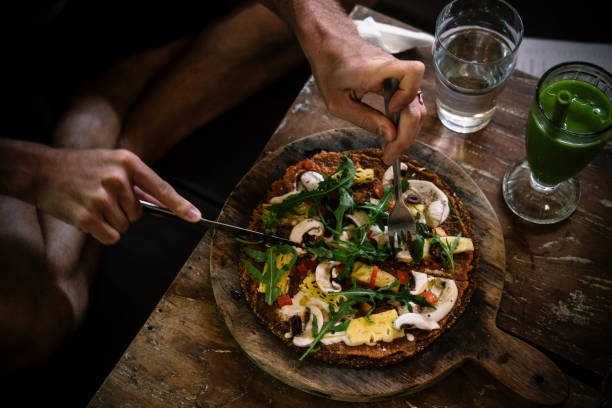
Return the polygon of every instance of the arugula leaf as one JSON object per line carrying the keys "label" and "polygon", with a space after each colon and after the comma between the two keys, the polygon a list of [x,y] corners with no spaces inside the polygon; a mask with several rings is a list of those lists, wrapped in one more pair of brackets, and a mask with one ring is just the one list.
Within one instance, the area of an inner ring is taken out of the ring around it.
{"label": "arugula leaf", "polygon": [[461,237],[461,232],[459,232],[451,244],[447,240],[441,241],[439,234],[434,234],[434,238],[430,239],[430,244],[437,243],[441,246],[441,256],[442,260],[445,265],[450,265],[452,270],[452,277],[454,277],[455,273],[454,252],[458,245]]}
{"label": "arugula leaf", "polygon": [[265,262],[266,258],[266,253],[261,251],[246,247],[247,248],[243,248],[244,252],[250,257],[257,262]]}
{"label": "arugula leaf", "polygon": [[448,204],[449,208],[455,223],[460,223],[463,221],[455,209],[451,204],[449,200]]}
{"label": "arugula leaf", "polygon": [[352,196],[346,187],[340,187],[338,190],[339,202],[338,207],[333,212],[336,222],[336,226],[335,237],[339,236],[342,231],[342,227],[344,215],[346,211],[354,207],[355,204]]}
{"label": "arugula leaf", "polygon": [[259,283],[263,281],[263,277],[260,271],[247,260],[243,258],[240,259],[243,263]]}
{"label": "arugula leaf", "polygon": [[[281,289],[277,285],[282,275],[294,265],[298,257],[297,253],[292,246],[286,244],[282,244],[268,247],[265,253],[260,251],[249,248],[244,248],[244,251],[253,259],[258,262],[265,262],[263,273],[249,262],[247,259],[240,259],[251,273],[258,283],[265,285],[265,300],[268,305],[272,305],[281,293]],[[277,255],[292,254],[291,260],[281,268],[277,268],[276,261]]]}
{"label": "arugula leaf", "polygon": [[264,242],[263,240],[253,241],[246,240],[239,237],[235,238],[235,240],[240,243],[250,245],[255,245],[260,244]]}
{"label": "arugula leaf", "polygon": [[421,262],[423,257],[423,252],[425,241],[425,240],[422,235],[418,234],[416,234],[413,249],[413,262],[417,263],[417,264]]}
{"label": "arugula leaf", "polygon": [[403,177],[405,178],[402,178],[401,183],[402,192],[409,190],[410,186],[410,184],[407,178],[408,175],[407,174]]}
{"label": "arugula leaf", "polygon": [[316,338],[318,335],[318,320],[317,316],[313,313],[312,314],[312,332],[313,338]]}

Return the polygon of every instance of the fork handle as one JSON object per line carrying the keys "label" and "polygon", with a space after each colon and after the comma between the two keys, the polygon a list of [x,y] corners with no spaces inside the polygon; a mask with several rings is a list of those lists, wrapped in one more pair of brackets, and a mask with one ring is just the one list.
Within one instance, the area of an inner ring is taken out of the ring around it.
{"label": "fork handle", "polygon": [[394,181],[395,191],[395,203],[400,203],[401,197],[402,188],[401,185],[401,166],[399,157],[394,161],[393,166]]}
{"label": "fork handle", "polygon": [[397,127],[399,119],[400,112],[389,112],[388,106],[391,99],[393,95],[397,90],[399,85],[399,81],[394,78],[387,78],[383,80],[383,91],[385,112],[385,116],[392,121],[393,125]]}
{"label": "fork handle", "polygon": [[[400,111],[391,113],[388,106],[393,95],[397,90],[400,82],[394,78],[387,78],[383,80],[383,90],[385,113],[386,117],[391,120],[393,124],[397,127],[399,120]],[[395,202],[399,204],[401,195],[401,167],[399,157],[393,164],[394,183],[396,187],[395,190]]]}

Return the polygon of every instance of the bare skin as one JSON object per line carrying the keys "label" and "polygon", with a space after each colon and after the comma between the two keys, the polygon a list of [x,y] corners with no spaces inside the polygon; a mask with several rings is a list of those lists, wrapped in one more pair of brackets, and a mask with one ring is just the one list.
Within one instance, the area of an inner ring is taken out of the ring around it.
{"label": "bare skin", "polygon": [[[422,73],[422,63],[402,62],[370,46],[358,37],[354,27],[339,8],[318,0],[273,2],[273,9],[293,28],[300,45],[279,18],[261,5],[251,5],[238,9],[192,39],[183,39],[160,49],[132,56],[121,61],[77,95],[57,127],[54,148],[0,139],[0,217],[6,221],[0,227],[0,331],[0,374],[29,366],[45,359],[73,333],[87,310],[89,289],[97,268],[101,245],[115,242],[142,213],[136,199],[141,197],[158,200],[188,221],[199,219],[199,212],[147,166],[162,157],[178,142],[208,121],[234,106],[302,61],[301,46],[310,62],[319,85],[331,112],[383,136],[386,142],[385,160],[391,160],[415,138],[426,111],[415,96]],[[365,92],[380,92],[382,80],[389,76],[400,79],[400,90],[393,98],[392,107],[402,112],[398,130],[383,115],[359,102]]]}
{"label": "bare skin", "polygon": [[[413,143],[427,114],[425,106],[417,95],[418,87],[424,72],[424,64],[419,61],[401,61],[373,46],[359,37],[356,27],[344,14],[340,8],[325,0],[289,0],[284,2],[272,1],[264,1],[268,6],[275,11],[292,27],[312,67],[314,76],[326,102],[328,110],[333,114],[381,136],[384,140],[383,147],[383,160],[389,165]],[[391,112],[401,112],[398,129],[379,111],[360,101],[367,92],[382,93],[382,80],[389,77],[399,79],[399,88],[390,101],[389,108]]]}

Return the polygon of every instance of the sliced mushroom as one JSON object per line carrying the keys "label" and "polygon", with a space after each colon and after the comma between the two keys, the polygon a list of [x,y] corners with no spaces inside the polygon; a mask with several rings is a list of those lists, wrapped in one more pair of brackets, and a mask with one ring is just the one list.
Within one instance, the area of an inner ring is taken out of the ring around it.
{"label": "sliced mushroom", "polygon": [[342,290],[341,285],[337,282],[333,281],[332,278],[336,278],[337,274],[334,267],[341,263],[336,261],[326,261],[318,264],[315,271],[316,280],[317,284],[322,291],[326,293],[333,292],[338,292]]}
{"label": "sliced mushroom", "polygon": [[[299,347],[307,347],[312,343],[314,339],[312,335],[312,327],[315,319],[311,316],[305,326],[301,335],[293,337],[293,344]],[[318,330],[320,331],[324,323],[324,319],[323,314],[320,309],[316,306],[311,306],[309,307],[311,315],[317,316],[316,317]]]}
{"label": "sliced mushroom", "polygon": [[351,240],[351,233],[347,230],[343,230],[339,237],[339,240],[347,242]]}
{"label": "sliced mushroom", "polygon": [[431,331],[440,327],[438,323],[434,321],[430,320],[423,315],[419,313],[406,313],[401,315],[396,319],[394,323],[394,327],[396,330],[400,330],[404,328],[411,328],[413,327],[419,329]]}
{"label": "sliced mushroom", "polygon": [[355,225],[358,227],[368,222],[369,218],[368,214],[365,211],[357,210],[351,214],[347,214],[346,217],[348,219]]}
{"label": "sliced mushroom", "polygon": [[[301,221],[292,228],[289,238],[292,241],[298,243],[303,243],[305,234],[315,237],[322,236],[324,232],[324,225],[319,221],[315,219],[310,218]],[[302,248],[295,248],[297,252],[301,254],[305,252]]]}
{"label": "sliced mushroom", "polygon": [[[388,242],[388,236],[386,232],[386,226],[383,232],[378,225],[372,225],[370,228],[371,233],[369,235],[371,239],[375,240],[377,244],[384,245]],[[369,215],[365,211],[357,210],[351,214],[347,214],[346,218],[350,220],[355,226],[359,227],[365,224],[369,221]]]}
{"label": "sliced mushroom", "polygon": [[410,263],[413,261],[413,257],[412,256],[408,250],[400,250],[395,256],[396,260],[402,262]]}
{"label": "sliced mushroom", "polygon": [[441,279],[444,283],[444,287],[436,304],[434,309],[428,307],[421,313],[431,321],[438,322],[448,314],[456,303],[458,292],[456,284],[452,279]]}
{"label": "sliced mushroom", "polygon": [[[390,166],[385,172],[383,176],[382,183],[383,187],[386,188],[393,186],[393,181],[394,177],[393,170],[393,166]],[[408,170],[408,166],[404,163],[401,163],[400,168],[402,173],[406,172]]]}
{"label": "sliced mushroom", "polygon": [[427,225],[431,227],[437,227],[445,221],[450,212],[447,196],[434,183],[423,180],[409,180],[410,186],[408,191],[404,193],[404,200],[408,196],[416,195],[420,198],[421,204],[425,205],[424,213]]}
{"label": "sliced mushroom", "polygon": [[429,277],[427,274],[420,272],[415,271],[411,271],[412,274],[414,279],[414,285],[410,285],[413,286],[411,291],[410,289],[410,293],[414,295],[422,293],[426,288],[426,287]]}
{"label": "sliced mushroom", "polygon": [[296,335],[300,335],[302,332],[302,320],[300,316],[298,315],[293,315],[290,320],[291,326],[291,331],[294,336]]}
{"label": "sliced mushroom", "polygon": [[300,175],[300,180],[301,186],[307,190],[307,191],[311,191],[315,190],[318,186],[320,182],[324,180],[323,176],[319,173],[312,171],[306,171]]}

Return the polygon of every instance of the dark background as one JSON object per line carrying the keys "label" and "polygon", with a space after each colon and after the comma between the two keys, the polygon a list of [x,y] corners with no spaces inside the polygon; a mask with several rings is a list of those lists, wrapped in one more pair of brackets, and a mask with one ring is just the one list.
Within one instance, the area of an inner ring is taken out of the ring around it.
{"label": "dark background", "polygon": [[[45,364],[0,380],[0,398],[9,402],[11,394],[19,397],[20,406],[48,405],[53,406],[85,406],[117,362],[204,233],[203,228],[176,221],[145,216],[135,224],[117,245],[105,249],[99,274],[93,290],[91,308],[85,323],[72,339]],[[250,167],[309,76],[310,69],[306,61],[270,86],[254,95],[239,106],[200,129],[173,149],[169,155],[156,166],[155,170],[202,210],[205,216],[215,218],[227,196],[241,177]],[[575,3],[570,7],[560,1],[533,1],[510,1],[522,16],[525,27],[525,36],[577,41],[611,42],[603,2]],[[436,15],[447,2],[436,0],[381,0],[375,9],[433,34]],[[18,36],[11,36],[11,46],[18,52],[27,39],[27,29],[23,29]],[[596,387],[600,379],[586,372],[585,381]],[[100,13],[99,20],[108,19],[108,13]],[[23,15],[39,18],[26,9]],[[24,118],[38,113],[26,112]],[[61,110],[59,101],[56,109]]]}

